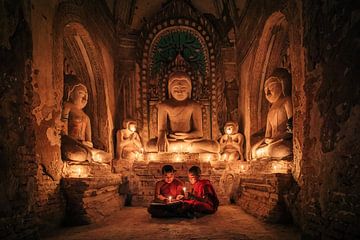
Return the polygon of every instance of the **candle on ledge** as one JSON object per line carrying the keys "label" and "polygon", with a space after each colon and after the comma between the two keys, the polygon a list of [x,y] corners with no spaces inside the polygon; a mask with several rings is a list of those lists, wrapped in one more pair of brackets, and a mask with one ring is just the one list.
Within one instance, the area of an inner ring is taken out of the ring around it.
{"label": "candle on ledge", "polygon": [[183,187],[183,191],[185,195],[186,192],[186,187]]}
{"label": "candle on ledge", "polygon": [[171,202],[172,198],[170,195],[168,199],[169,199],[169,202]]}
{"label": "candle on ledge", "polygon": [[78,167],[78,172],[77,170],[78,174],[79,179],[81,176],[81,169],[82,168]]}

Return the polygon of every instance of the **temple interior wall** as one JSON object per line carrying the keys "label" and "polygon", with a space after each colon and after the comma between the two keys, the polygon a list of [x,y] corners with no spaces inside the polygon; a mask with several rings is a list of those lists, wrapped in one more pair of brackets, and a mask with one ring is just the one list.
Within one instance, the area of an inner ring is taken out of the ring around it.
{"label": "temple interior wall", "polygon": [[[232,179],[227,179],[226,170],[230,174],[234,170],[221,166],[211,168],[216,186],[224,192],[223,196],[230,196],[224,184],[227,180],[239,185],[234,192],[253,187],[254,191],[244,191],[245,198],[235,197],[236,202],[254,212],[260,206],[264,206],[278,196],[270,195],[276,189],[270,184],[259,187],[253,183],[264,179],[285,185],[283,201],[297,226],[302,230],[304,235],[317,239],[354,237],[357,232],[356,223],[359,219],[360,201],[358,192],[359,186],[359,96],[359,47],[356,41],[359,36],[359,13],[354,10],[355,2],[322,2],[306,0],[280,1],[270,4],[265,1],[246,1],[238,4],[237,15],[227,16],[233,21],[234,33],[235,64],[230,61],[224,72],[234,74],[238,87],[238,94],[232,100],[237,102],[238,121],[245,136],[245,151],[248,155],[251,144],[251,136],[259,130],[263,124],[266,105],[261,105],[263,109],[259,112],[258,95],[262,90],[258,81],[262,74],[265,51],[264,36],[268,33],[267,22],[275,14],[280,14],[287,26],[283,32],[288,40],[278,42],[276,54],[287,48],[287,63],[282,65],[290,70],[292,77],[292,99],[294,108],[293,131],[293,153],[292,182],[286,177],[277,179],[256,173],[251,176],[247,174],[234,174]],[[4,208],[0,213],[1,237],[25,238],[38,235],[39,225],[59,225],[66,211],[66,201],[60,186],[64,164],[61,158],[59,132],[64,83],[64,26],[71,23],[80,23],[88,34],[84,45],[91,54],[90,63],[94,70],[94,79],[87,82],[94,85],[90,98],[89,115],[93,113],[95,145],[115,156],[115,132],[121,128],[124,119],[138,114],[135,107],[139,98],[140,66],[136,64],[137,41],[144,17],[150,17],[159,10],[162,1],[138,1],[136,7],[122,1],[106,1],[107,5],[98,1],[1,1],[0,56],[1,124],[0,203]],[[222,14],[217,7],[209,7],[210,1],[194,1],[194,6],[203,13],[210,13],[218,19]],[[266,77],[274,67],[284,63],[283,59],[270,54]],[[80,76],[87,76],[83,66],[76,66],[76,60],[73,70]],[[152,175],[150,164],[146,173],[154,180],[159,179],[159,174]],[[257,212],[260,217],[266,214],[267,208]],[[113,184],[128,173],[121,173]],[[121,15],[125,8],[129,11],[129,15]],[[259,198],[258,205],[248,204]],[[68,56],[77,56],[73,51]],[[128,94],[129,99],[124,98],[124,93]]]}

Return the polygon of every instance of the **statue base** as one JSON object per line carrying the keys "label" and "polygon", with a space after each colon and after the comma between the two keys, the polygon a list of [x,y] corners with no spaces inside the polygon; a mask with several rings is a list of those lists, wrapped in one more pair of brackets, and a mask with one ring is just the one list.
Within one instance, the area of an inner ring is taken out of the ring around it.
{"label": "statue base", "polygon": [[65,225],[83,225],[101,221],[106,217],[121,209],[124,205],[124,197],[119,194],[119,186],[122,181],[121,176],[109,173],[108,176],[104,177],[64,178],[61,181],[61,186],[66,199],[66,212],[64,222]]}

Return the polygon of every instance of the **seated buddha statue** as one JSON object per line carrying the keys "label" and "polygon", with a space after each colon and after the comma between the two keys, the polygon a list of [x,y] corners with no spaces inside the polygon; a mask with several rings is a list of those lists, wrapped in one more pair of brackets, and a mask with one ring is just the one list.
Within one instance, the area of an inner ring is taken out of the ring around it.
{"label": "seated buddha statue", "polygon": [[202,117],[202,109],[200,104],[191,99],[191,78],[184,72],[177,71],[170,74],[168,84],[169,99],[166,100],[158,105],[158,135],[157,139],[153,139],[148,142],[148,152],[179,152],[202,153],[219,153],[219,145],[216,141],[205,139],[203,138]]}
{"label": "seated buddha statue", "polygon": [[292,153],[292,129],[288,126],[292,126],[292,121],[293,111],[291,96],[285,96],[284,87],[284,82],[285,80],[278,76],[272,76],[265,81],[264,90],[266,99],[272,104],[268,112],[266,125],[265,138],[253,145],[251,149],[251,153],[252,159],[266,158],[281,159],[290,156]]}
{"label": "seated buddha statue", "polygon": [[62,159],[75,162],[82,162],[109,163],[111,159],[111,155],[108,153],[98,149],[94,148],[91,138],[91,128],[90,119],[83,109],[86,105],[88,101],[88,94],[86,86],[82,84],[76,84],[69,89],[67,101],[64,103],[62,113],[61,120],[63,121],[64,125],[62,132],[61,145]]}
{"label": "seated buddha statue", "polygon": [[137,124],[135,120],[133,120],[127,119],[129,120],[124,120],[123,125],[124,128],[118,131],[117,132],[116,136],[117,142],[117,159],[131,159],[133,160],[139,157],[143,152],[143,148],[141,140],[139,135],[137,132]]}
{"label": "seated buddha statue", "polygon": [[225,134],[221,137],[220,142],[220,147],[221,159],[227,161],[240,160],[244,160],[243,154],[244,136],[240,133],[238,133],[238,124],[234,122],[230,121],[225,123],[224,130]]}

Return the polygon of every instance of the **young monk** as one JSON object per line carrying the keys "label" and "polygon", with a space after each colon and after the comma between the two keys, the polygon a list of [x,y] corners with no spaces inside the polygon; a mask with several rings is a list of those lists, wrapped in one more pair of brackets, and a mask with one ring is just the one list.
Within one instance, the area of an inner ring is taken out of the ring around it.
{"label": "young monk", "polygon": [[164,179],[156,183],[155,192],[155,196],[154,203],[160,203],[169,204],[169,205],[157,205],[153,204],[148,208],[148,212],[154,217],[172,217],[176,216],[176,205],[171,205],[169,203],[182,199],[184,197],[183,192],[183,182],[176,178],[175,177],[175,172],[174,168],[170,165],[164,165],[162,169],[162,174]]}
{"label": "young monk", "polygon": [[219,203],[216,193],[212,185],[209,180],[204,180],[200,179],[201,169],[197,166],[193,166],[189,169],[188,174],[189,182],[191,183],[193,188],[191,193],[185,193],[185,197],[183,202],[188,205],[188,211],[196,215],[207,214],[212,214],[216,212],[218,207]]}

